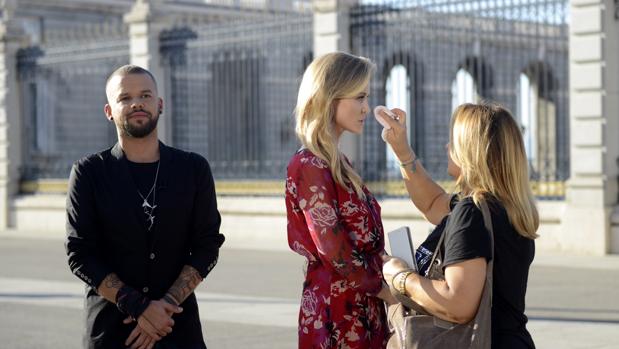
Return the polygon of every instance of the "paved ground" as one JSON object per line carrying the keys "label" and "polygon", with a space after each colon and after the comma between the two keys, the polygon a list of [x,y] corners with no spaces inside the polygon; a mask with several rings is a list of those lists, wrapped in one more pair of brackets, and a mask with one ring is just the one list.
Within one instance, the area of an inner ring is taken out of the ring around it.
{"label": "paved ground", "polygon": [[[209,348],[234,348],[279,349],[296,347],[296,321],[302,274],[303,260],[292,253],[223,249],[219,264],[198,291],[202,319]],[[80,348],[83,285],[68,272],[61,240],[53,240],[12,238],[0,236],[0,348],[7,349],[58,348],[75,349]],[[531,320],[529,326],[538,348],[619,348],[619,257],[582,257],[539,255],[532,269],[527,300],[527,311]]]}

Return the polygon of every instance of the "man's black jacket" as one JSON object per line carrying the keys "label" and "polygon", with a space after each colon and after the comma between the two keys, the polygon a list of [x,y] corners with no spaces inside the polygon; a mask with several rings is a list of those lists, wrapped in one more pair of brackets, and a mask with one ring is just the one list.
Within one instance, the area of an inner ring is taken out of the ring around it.
{"label": "man's black jacket", "polygon": [[[87,284],[86,295],[86,321],[85,348],[124,348],[123,343],[136,324],[123,325],[122,320],[127,316],[120,313],[114,305],[97,294],[96,290],[105,277],[113,272],[125,283],[138,290],[151,299],[160,299],[178,277],[184,265],[190,265],[197,269],[202,277],[206,277],[217,261],[219,249],[225,238],[219,232],[221,219],[217,208],[214,184],[209,164],[202,156],[172,148],[160,143],[160,166],[156,189],[156,220],[151,232],[146,231],[142,202],[128,167],[128,162],[119,144],[109,149],[77,161],[71,171],[67,201],[67,236],[66,247],[70,269]],[[175,323],[172,333],[166,337],[165,342],[175,343],[179,347],[200,347],[203,342],[196,299],[194,293],[182,304],[183,312],[174,316]]]}

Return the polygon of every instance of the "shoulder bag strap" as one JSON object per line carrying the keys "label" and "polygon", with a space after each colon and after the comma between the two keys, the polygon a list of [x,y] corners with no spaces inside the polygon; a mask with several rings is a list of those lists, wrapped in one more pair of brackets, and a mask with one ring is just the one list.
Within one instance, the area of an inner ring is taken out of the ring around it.
{"label": "shoulder bag strap", "polygon": [[444,231],[442,231],[438,242],[434,252],[430,263],[427,270],[427,273],[430,273],[430,270],[433,266],[438,254],[440,253],[440,248],[444,240],[445,234],[445,229],[442,230]]}
{"label": "shoulder bag strap", "polygon": [[[490,236],[491,248],[491,260],[488,264],[487,268],[486,279],[489,285],[492,286],[493,284],[493,275],[494,253],[494,233],[493,229],[492,220],[489,208],[485,200],[481,202],[480,206],[483,217],[485,227],[488,231]],[[492,305],[492,287],[490,287],[489,291],[491,303]]]}
{"label": "shoulder bag strap", "polygon": [[[444,226],[443,231],[442,231],[438,242],[434,252],[430,263],[428,269],[428,273],[430,269],[434,264],[435,260],[440,252],[440,248],[442,244],[444,241],[446,226]],[[450,196],[450,203],[453,198],[456,194],[454,194]],[[451,212],[451,205],[450,207],[450,211],[448,214],[448,216]],[[441,258],[443,258],[442,255]]]}

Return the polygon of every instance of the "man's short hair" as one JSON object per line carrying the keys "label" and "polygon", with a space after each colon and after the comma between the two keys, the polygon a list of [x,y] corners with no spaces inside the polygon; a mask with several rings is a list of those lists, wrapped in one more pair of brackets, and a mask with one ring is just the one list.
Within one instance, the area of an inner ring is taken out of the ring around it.
{"label": "man's short hair", "polygon": [[152,73],[146,69],[136,65],[132,65],[128,64],[130,65],[125,65],[120,67],[110,74],[110,75],[106,81],[106,90],[109,83],[114,77],[119,76],[124,76],[132,74],[141,74],[148,75],[154,83],[157,88],[157,83]]}

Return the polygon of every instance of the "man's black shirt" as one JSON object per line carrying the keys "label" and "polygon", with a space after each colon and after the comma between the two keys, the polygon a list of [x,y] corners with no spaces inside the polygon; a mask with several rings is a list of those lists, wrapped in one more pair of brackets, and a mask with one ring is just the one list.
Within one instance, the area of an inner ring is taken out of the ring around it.
{"label": "man's black shirt", "polygon": [[[217,208],[214,183],[208,162],[199,155],[175,149],[160,143],[160,167],[156,189],[156,222],[148,233],[142,206],[143,199],[139,195],[126,158],[119,144],[107,150],[84,158],[75,163],[71,171],[67,201],[67,235],[66,248],[72,272],[87,283],[85,348],[121,348],[135,324],[123,325],[122,321],[126,316],[118,311],[115,305],[98,295],[96,289],[109,273],[116,273],[122,281],[152,299],[160,299],[178,277],[184,265],[191,265],[205,278],[217,261],[219,249],[225,238],[219,233],[220,217]],[[204,347],[195,294],[191,294],[182,305],[184,312],[174,315],[175,324],[172,332],[162,341],[181,347]]]}
{"label": "man's black shirt", "polygon": [[[137,191],[134,195],[138,195],[142,199],[146,199],[149,204],[157,206],[157,191],[153,189],[156,177],[158,183],[158,171],[159,161],[151,163],[139,163],[127,161],[128,166],[132,179]],[[148,216],[143,207],[144,224],[147,229],[149,227]],[[157,208],[151,209],[152,213],[156,218],[158,209]]]}
{"label": "man's black shirt", "polygon": [[[534,241],[519,235],[509,221],[507,213],[501,204],[494,200],[489,200],[488,204],[491,212],[495,243],[493,282],[492,323],[492,348],[534,348],[534,344],[526,326],[528,319],[524,313],[526,292],[529,268],[535,253]],[[450,204],[451,211],[431,233],[423,244],[417,249],[416,259],[421,275],[425,274],[441,234],[446,233],[442,247],[443,267],[456,263],[480,257],[490,260],[491,256],[489,232],[485,229],[482,213],[475,205],[471,197],[458,201],[455,195]]]}

